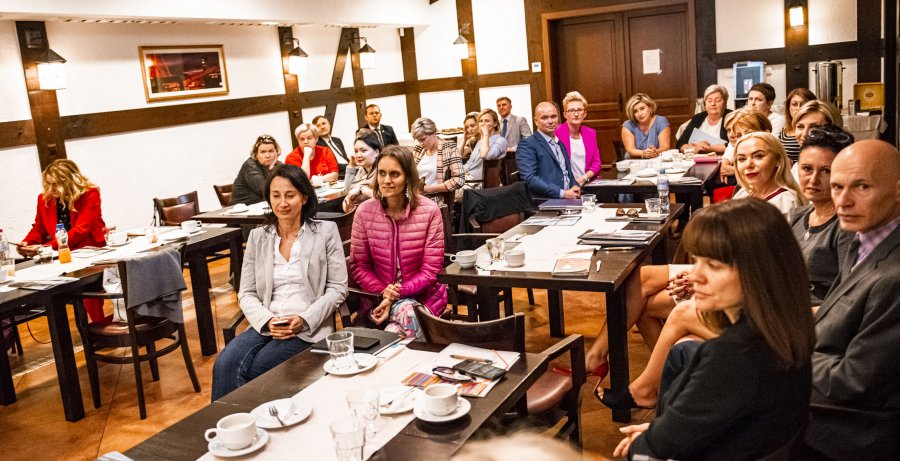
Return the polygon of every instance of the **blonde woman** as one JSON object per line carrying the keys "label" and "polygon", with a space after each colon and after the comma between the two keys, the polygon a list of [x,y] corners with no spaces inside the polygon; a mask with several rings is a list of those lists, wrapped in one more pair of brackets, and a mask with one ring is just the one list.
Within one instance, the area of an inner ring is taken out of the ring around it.
{"label": "blonde woman", "polygon": [[805,103],[812,100],[816,100],[816,95],[808,89],[804,88],[797,88],[789,92],[785,100],[785,109],[784,113],[785,119],[785,126],[777,135],[782,143],[788,156],[792,161],[796,162],[798,158],[801,147],[799,143],[796,139],[796,133],[794,132],[793,123],[800,108]]}
{"label": "blonde woman", "polygon": [[669,121],[663,116],[656,114],[657,104],[647,94],[637,93],[628,100],[625,111],[629,119],[622,125],[621,138],[629,158],[654,158],[670,147],[671,132]]}
{"label": "blonde woman", "polygon": [[474,180],[478,181],[483,180],[483,166],[484,160],[502,159],[506,156],[507,142],[505,138],[500,134],[499,116],[493,109],[487,108],[478,113],[479,133],[480,139],[475,145],[471,156],[464,166],[467,176]]}
{"label": "blonde woman", "polygon": [[729,113],[725,118],[725,122],[726,130],[728,134],[729,144],[722,157],[722,161],[720,167],[720,179],[722,183],[734,184],[733,177],[735,173],[734,162],[734,147],[738,139],[748,133],[761,131],[772,132],[772,126],[769,119],[763,114],[750,108],[745,107]]}
{"label": "blonde woman", "polygon": [[755,132],[742,136],[735,146],[736,179],[740,188],[732,198],[736,199],[754,197],[768,202],[776,207],[787,219],[795,207],[806,204],[806,201],[790,171],[790,161],[777,137],[769,133]]}
{"label": "blonde woman", "polygon": [[842,118],[839,112],[834,106],[829,103],[817,100],[813,100],[805,103],[799,108],[793,121],[793,127],[797,142],[800,146],[804,145],[806,136],[810,130],[827,125],[839,124],[842,123]]}
{"label": "blonde woman", "polygon": [[475,145],[481,138],[481,132],[478,120],[479,116],[479,112],[474,111],[467,114],[464,120],[464,138],[463,147],[461,151],[461,157],[464,163],[469,159],[473,151]]}
{"label": "blonde woman", "polygon": [[[101,215],[101,201],[99,188],[81,173],[77,165],[72,160],[60,159],[50,163],[42,173],[43,192],[38,196],[35,222],[30,231],[18,246],[19,253],[26,257],[34,256],[42,246],[48,245],[57,250],[58,246],[55,236],[57,225],[62,224],[68,232],[68,247],[73,250],[88,246],[105,247],[105,224]],[[103,320],[102,302],[88,302],[98,300],[85,300],[85,307],[92,322]]]}
{"label": "blonde woman", "polygon": [[579,185],[586,184],[599,174],[601,167],[600,151],[597,142],[596,131],[589,127],[582,125],[587,116],[587,101],[578,91],[568,92],[563,101],[563,115],[566,121],[558,126],[555,132],[556,136],[565,147],[565,152],[569,156],[573,176]]}
{"label": "blonde woman", "polygon": [[411,126],[411,134],[418,144],[414,149],[414,157],[419,177],[423,179],[424,186],[423,191],[427,194],[437,194],[454,191],[464,186],[463,165],[456,142],[452,140],[444,140],[438,137],[435,123],[430,119],[422,117],[415,120]]}
{"label": "blonde woman", "polygon": [[704,111],[697,114],[692,117],[681,136],[677,141],[676,147],[683,152],[688,147],[693,147],[696,154],[704,154],[712,152],[723,154],[726,144],[719,144],[711,145],[705,141],[697,142],[692,144],[689,142],[694,129],[698,129],[707,134],[723,140],[727,140],[727,133],[724,126],[723,119],[731,110],[727,109],[728,92],[725,86],[714,84],[705,89],[703,101]]}

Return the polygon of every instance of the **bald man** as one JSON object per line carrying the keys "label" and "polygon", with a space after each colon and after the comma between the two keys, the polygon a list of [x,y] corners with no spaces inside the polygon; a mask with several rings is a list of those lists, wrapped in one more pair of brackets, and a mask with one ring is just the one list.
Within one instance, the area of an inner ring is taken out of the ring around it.
{"label": "bald man", "polygon": [[555,103],[549,102],[541,102],[536,106],[534,119],[537,131],[518,145],[516,159],[519,170],[519,176],[524,181],[529,192],[532,197],[554,199],[562,198],[571,199],[576,199],[580,197],[580,188],[572,173],[570,161],[564,146],[555,135],[555,131],[559,123],[559,110]]}
{"label": "bald man", "polygon": [[[875,140],[866,140],[848,146],[834,160],[830,179],[832,194],[841,228],[856,235],[840,274],[815,315],[817,342],[812,358],[813,369],[812,418],[806,434],[807,449],[812,449],[816,459],[900,459],[900,319],[900,181],[900,152],[890,144]],[[831,410],[827,407],[841,407],[867,412],[863,414]]]}

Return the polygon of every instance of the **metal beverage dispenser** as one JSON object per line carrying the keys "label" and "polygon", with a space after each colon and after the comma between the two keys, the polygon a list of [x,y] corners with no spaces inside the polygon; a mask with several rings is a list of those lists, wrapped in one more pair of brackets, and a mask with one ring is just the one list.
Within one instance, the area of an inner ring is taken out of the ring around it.
{"label": "metal beverage dispenser", "polygon": [[840,110],[842,107],[842,73],[843,67],[841,61],[827,61],[817,63],[815,68],[816,76],[815,94],[820,101],[825,101],[830,103]]}

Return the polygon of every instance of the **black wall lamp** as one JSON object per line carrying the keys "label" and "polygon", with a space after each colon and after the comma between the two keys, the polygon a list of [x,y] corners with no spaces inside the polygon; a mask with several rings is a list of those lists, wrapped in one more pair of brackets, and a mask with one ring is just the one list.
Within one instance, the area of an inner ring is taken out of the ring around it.
{"label": "black wall lamp", "polygon": [[284,43],[288,45],[296,43],[296,47],[291,50],[288,55],[288,71],[290,74],[297,75],[304,74],[307,68],[308,54],[300,48],[299,39],[295,38],[291,38],[289,43]]}

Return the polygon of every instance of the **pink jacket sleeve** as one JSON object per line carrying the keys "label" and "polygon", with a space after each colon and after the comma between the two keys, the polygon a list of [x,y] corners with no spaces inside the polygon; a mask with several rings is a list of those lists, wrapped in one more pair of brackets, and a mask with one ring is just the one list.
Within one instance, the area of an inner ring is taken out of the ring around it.
{"label": "pink jacket sleeve", "polygon": [[408,280],[404,280],[401,286],[400,298],[406,298],[414,297],[437,283],[437,275],[441,270],[444,259],[444,244],[443,221],[438,207],[430,207],[430,214],[428,222],[428,229],[424,246],[424,252],[419,271],[415,276]]}
{"label": "pink jacket sleeve", "polygon": [[601,157],[597,139],[596,130],[582,125],[582,137],[585,141],[586,161],[586,166],[585,171],[593,171],[596,177],[600,174],[601,166]]}
{"label": "pink jacket sleeve", "polygon": [[363,290],[375,293],[381,293],[387,285],[378,278],[374,270],[371,257],[367,232],[367,223],[369,215],[365,212],[361,213],[363,207],[359,207],[353,223],[351,238],[351,267],[352,277]]}

